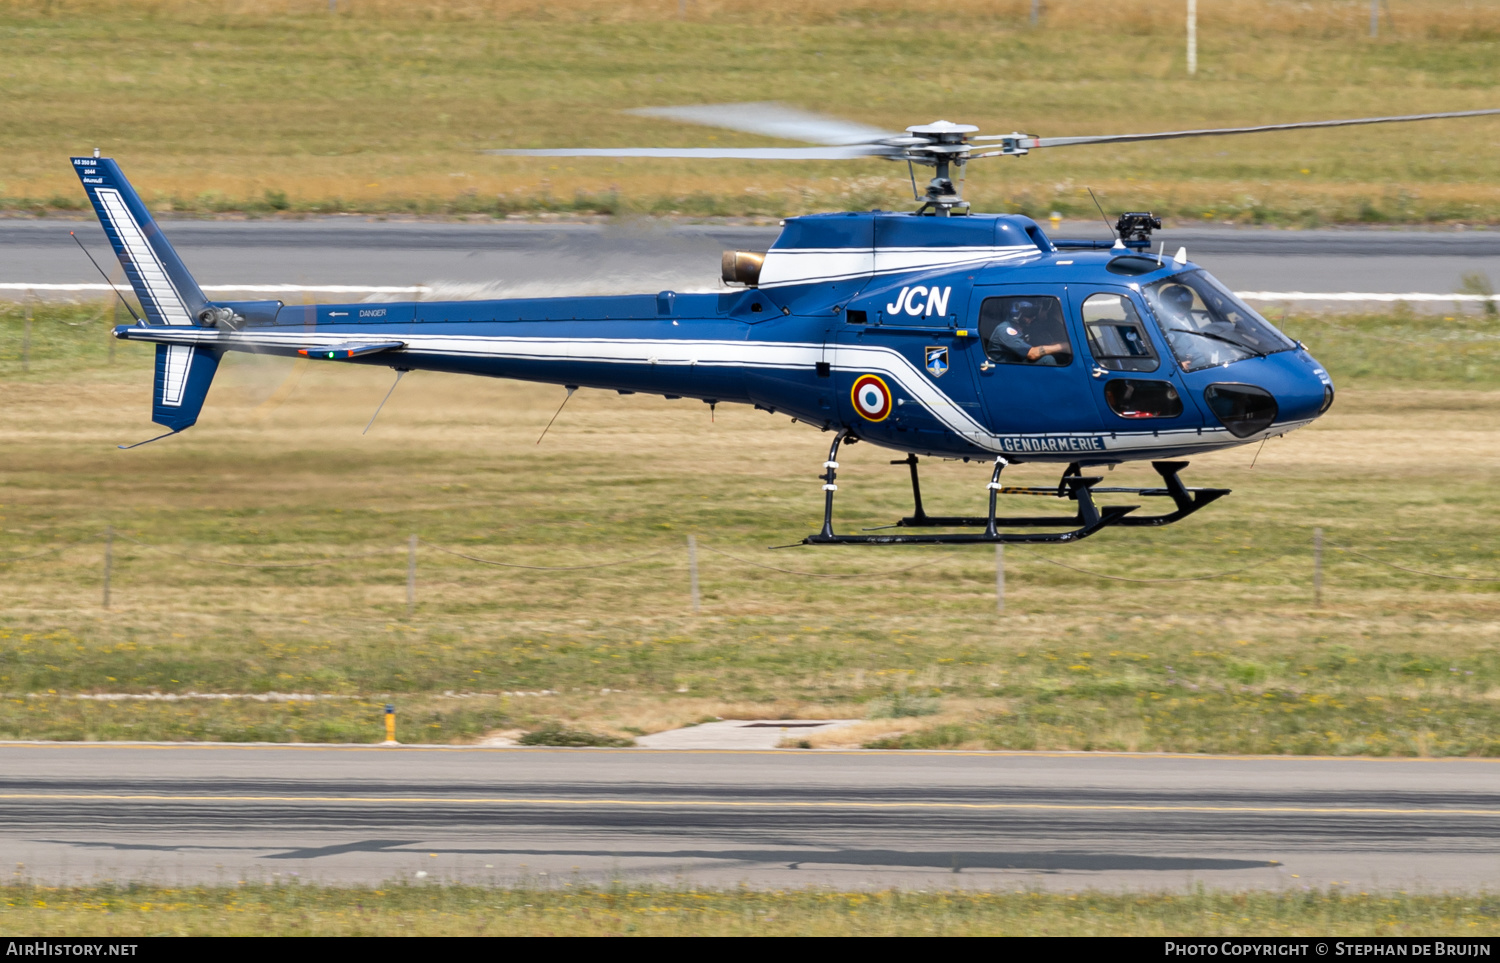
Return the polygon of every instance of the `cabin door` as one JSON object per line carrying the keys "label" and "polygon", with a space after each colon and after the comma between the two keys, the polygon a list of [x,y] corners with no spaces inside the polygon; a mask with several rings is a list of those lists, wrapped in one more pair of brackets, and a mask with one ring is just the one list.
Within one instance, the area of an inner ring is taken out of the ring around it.
{"label": "cabin door", "polygon": [[1164,432],[1196,432],[1204,424],[1202,412],[1186,391],[1183,378],[1158,335],[1153,334],[1140,300],[1125,288],[1090,289],[1075,285],[1070,291],[1078,301],[1092,391],[1105,431],[1116,436],[1123,434],[1151,437],[1139,439],[1144,446],[1158,444]]}
{"label": "cabin door", "polygon": [[1051,452],[1084,451],[1089,446],[1102,447],[1098,440],[1100,420],[1092,395],[1086,355],[1082,348],[1082,331],[1066,285],[977,285],[968,308],[968,323],[981,357],[977,378],[990,429],[1001,436],[1005,450],[1019,452]]}

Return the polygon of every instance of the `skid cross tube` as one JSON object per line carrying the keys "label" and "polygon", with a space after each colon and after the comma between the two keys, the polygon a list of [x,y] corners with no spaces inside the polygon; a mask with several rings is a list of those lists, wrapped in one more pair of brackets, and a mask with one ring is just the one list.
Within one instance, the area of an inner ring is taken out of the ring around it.
{"label": "skid cross tube", "polygon": [[1163,479],[1164,488],[1099,488],[1094,490],[1099,493],[1129,493],[1144,497],[1170,497],[1176,506],[1176,511],[1153,516],[1134,516],[1122,520],[1119,524],[1132,527],[1154,527],[1170,524],[1182,519],[1231,492],[1231,489],[1205,488],[1188,488],[1180,481],[1179,472],[1190,464],[1183,461],[1153,462],[1152,466]]}
{"label": "skid cross tube", "polygon": [[[1003,457],[997,457],[988,487],[988,513],[983,517],[927,516],[921,507],[915,455],[891,464],[907,464],[911,471],[917,515],[889,527],[984,527],[983,533],[839,534],[833,530],[833,498],[836,491],[837,453],[847,434],[841,431],[833,441],[821,476],[825,497],[823,526],[819,532],[804,539],[802,544],[967,544],[1016,542],[1029,543],[1058,543],[1078,540],[1121,521],[1138,506],[1110,506],[1100,509],[1094,502],[1091,489],[1101,478],[1065,475],[1058,489],[1007,488],[999,483],[1001,473],[1008,463]],[[998,495],[1004,493],[1038,494],[1072,498],[1078,502],[1078,510],[1074,517],[1005,518],[997,516]],[[1059,527],[1073,525],[1070,531],[1021,533],[999,531],[1001,527]]]}
{"label": "skid cross tube", "polygon": [[998,492],[1002,487],[999,482],[1002,471],[1008,463],[1002,456],[996,456],[991,480],[987,486],[988,494],[988,510],[985,535],[991,539],[998,535],[996,516]]}
{"label": "skid cross tube", "polygon": [[[1093,496],[1104,494],[1128,494],[1143,497],[1171,497],[1176,507],[1174,512],[1148,516],[1122,515],[1113,524],[1125,527],[1156,527],[1176,522],[1229,493],[1230,489],[1186,488],[1178,475],[1188,462],[1153,462],[1153,467],[1162,478],[1165,488],[1098,487],[1101,477],[1082,477],[1078,463],[1068,464],[1056,487],[1004,486],[991,490],[993,494],[1023,495],[1075,499],[1080,504],[1073,518],[1053,516],[1004,517],[995,519],[997,525],[1007,527],[1049,527],[1070,524],[1083,528],[1090,525],[1098,513],[1109,510],[1096,507]],[[918,501],[918,510],[911,516],[899,520],[895,527],[983,527],[990,530],[989,516],[940,516],[924,513]],[[913,463],[911,467],[915,484],[916,467]]]}
{"label": "skid cross tube", "polygon": [[913,518],[920,519],[926,519],[926,514],[923,506],[918,471],[918,456],[914,453],[909,453],[906,459],[890,461],[891,465],[900,465],[904,464],[909,466],[915,508]]}
{"label": "skid cross tube", "polygon": [[[1073,516],[995,516],[994,520],[996,527],[1054,527],[1071,524],[1080,528],[1091,526],[1111,509],[1097,506],[1092,496],[1098,492],[1093,486],[1102,479],[1095,477],[1068,476],[1063,482],[1060,495],[1058,489],[1023,486],[999,486],[991,491],[992,500],[999,495],[1024,495],[1073,499],[1078,501],[1078,508]],[[911,528],[922,527],[983,527],[988,531],[990,527],[990,516],[938,516],[924,515],[904,518],[891,527]],[[1133,511],[1139,506],[1132,506],[1124,511]],[[1123,517],[1124,512],[1115,512],[1116,516]]]}
{"label": "skid cross tube", "polygon": [[841,431],[836,434],[829,451],[828,457],[824,465],[825,472],[822,476],[825,499],[823,527],[818,538],[834,539],[833,524],[833,510],[834,494],[837,490],[836,475],[838,466],[837,457],[840,446],[847,435],[847,431]]}

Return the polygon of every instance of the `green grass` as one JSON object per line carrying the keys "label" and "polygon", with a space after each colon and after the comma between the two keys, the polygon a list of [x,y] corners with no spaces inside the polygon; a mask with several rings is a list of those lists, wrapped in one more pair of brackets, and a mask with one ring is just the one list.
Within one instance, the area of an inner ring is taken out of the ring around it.
{"label": "green grass", "polygon": [[634,888],[507,888],[440,884],[342,888],[254,884],[178,888],[139,884],[58,888],[23,885],[0,886],[0,936],[307,935],[313,936],[698,935],[860,935],[1293,936],[1488,937],[1500,932],[1500,904],[1487,895],[1370,894],[1326,890],[1236,893],[1211,891],[1142,894],[932,891],[837,892],[812,889],[777,891]]}
{"label": "green grass", "polygon": [[[1055,0],[1040,28],[1027,25],[1028,2],[837,0],[812,5],[773,0],[747,7],[695,0],[681,19],[673,2],[439,0],[418,5],[360,0],[329,16],[322,2],[29,0],[0,7],[0,126],[5,132],[0,208],[37,212],[82,210],[83,197],[65,157],[97,147],[118,158],[157,211],[275,216],[350,211],[492,216],[544,212],[761,216],[910,204],[906,170],[884,162],[795,163],[526,160],[483,156],[483,149],[504,146],[751,145],[765,140],[626,115],[628,107],[776,99],[896,130],[940,117],[1044,135],[1162,130],[1496,106],[1500,4],[1411,0],[1373,41],[1356,3],[1265,0],[1207,5],[1201,13],[1199,74],[1185,75],[1180,0],[1104,5],[1088,0]],[[1287,224],[1500,220],[1500,189],[1493,166],[1500,121],[1493,118],[1408,126],[1045,150],[1023,159],[977,161],[966,188],[979,209],[1094,218],[1090,185],[1111,209],[1153,209],[1172,218]]]}
{"label": "green grass", "polygon": [[[1500,367],[1500,322],[1484,312],[1451,314],[1446,316],[1419,315],[1400,304],[1389,314],[1362,316],[1339,315],[1285,319],[1285,330],[1293,337],[1302,339],[1342,384],[1396,386],[1421,384],[1463,386],[1487,389],[1495,385]],[[1275,321],[1283,320],[1271,312]]]}
{"label": "green grass", "polygon": [[[0,470],[0,560],[61,546],[56,554],[0,566],[0,737],[379,742],[383,704],[396,703],[402,742],[467,742],[486,734],[609,741],[712,718],[864,718],[843,739],[884,746],[1428,755],[1500,755],[1500,582],[1422,578],[1353,555],[1451,576],[1500,576],[1500,527],[1491,504],[1500,464],[1492,438],[1499,407],[1497,322],[1480,316],[1291,317],[1284,322],[1331,370],[1341,393],[1328,417],[1279,441],[1195,460],[1189,482],[1234,487],[1234,494],[1175,527],[1108,532],[1071,547],[1007,549],[1007,611],[996,616],[992,550],[764,550],[811,532],[821,511],[816,472],[827,437],[762,413],[725,405],[711,424],[702,405],[589,392],[576,396],[540,447],[535,439],[560,400],[555,389],[421,373],[405,380],[369,436],[359,432],[389,385],[380,371],[230,356],[200,424],[185,435],[128,453],[113,444],[148,436],[149,350],[121,343],[110,362],[106,308],[37,307],[27,372],[19,361],[24,322],[15,306],[0,317],[0,402],[7,413]],[[840,525],[853,530],[904,514],[910,494],[889,453],[858,444],[842,456]],[[929,510],[978,506],[988,468],[934,462],[923,477]],[[337,695],[316,702],[80,700],[78,694],[275,693]],[[482,566],[428,546],[526,565],[573,566],[665,553],[613,568],[548,571]],[[685,536],[698,536],[704,612],[689,610]],[[1112,582],[1048,562],[1129,578],[1179,578],[1256,566],[1212,582]],[[1327,537],[1322,606],[1313,605],[1312,527]],[[406,538],[420,532],[416,608],[406,609]],[[101,607],[104,528],[114,526],[111,608]],[[1019,481],[1047,481],[1050,469],[1016,466]],[[1122,467],[1110,482],[1149,481],[1141,468]],[[329,562],[300,568],[245,567],[302,561]]]}

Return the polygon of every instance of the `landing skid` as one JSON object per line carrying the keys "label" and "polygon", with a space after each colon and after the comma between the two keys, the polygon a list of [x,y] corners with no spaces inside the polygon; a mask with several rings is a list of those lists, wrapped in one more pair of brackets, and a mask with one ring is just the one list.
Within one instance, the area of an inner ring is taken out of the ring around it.
{"label": "landing skid", "polygon": [[[994,543],[1057,543],[1077,541],[1107,527],[1154,527],[1173,523],[1229,493],[1229,489],[1186,488],[1177,475],[1188,462],[1153,462],[1153,467],[1163,479],[1163,488],[1098,487],[1101,476],[1083,476],[1077,462],[1068,466],[1056,487],[1002,486],[999,478],[1008,461],[997,456],[988,491],[988,513],[984,516],[953,516],[927,515],[923,506],[916,457],[913,453],[892,465],[908,464],[911,475],[915,512],[887,528],[983,528],[981,533],[932,533],[836,534],[833,529],[833,501],[836,490],[837,453],[847,434],[841,432],[834,440],[824,467],[825,516],[821,531],[804,539],[802,544],[971,544]],[[1039,496],[1073,500],[1078,505],[1074,516],[997,517],[997,501],[999,494]],[[1176,510],[1163,514],[1144,516],[1132,515],[1141,506],[1097,506],[1095,494],[1127,494],[1143,497],[1169,497]],[[1055,528],[1068,527],[1061,532],[1008,532],[1001,528]]]}

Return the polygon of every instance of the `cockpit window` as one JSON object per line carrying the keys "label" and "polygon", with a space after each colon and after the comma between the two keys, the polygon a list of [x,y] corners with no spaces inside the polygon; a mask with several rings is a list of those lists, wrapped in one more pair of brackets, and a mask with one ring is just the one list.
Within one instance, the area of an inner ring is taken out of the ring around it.
{"label": "cockpit window", "polygon": [[979,333],[990,361],[1001,364],[1024,364],[1044,366],[1065,366],[1071,363],[1073,354],[1059,299],[1048,296],[987,298],[981,306]]}
{"label": "cockpit window", "polygon": [[1193,270],[1145,287],[1145,296],[1182,370],[1193,371],[1290,349],[1296,345],[1203,270]]}

